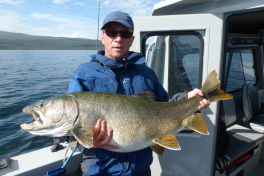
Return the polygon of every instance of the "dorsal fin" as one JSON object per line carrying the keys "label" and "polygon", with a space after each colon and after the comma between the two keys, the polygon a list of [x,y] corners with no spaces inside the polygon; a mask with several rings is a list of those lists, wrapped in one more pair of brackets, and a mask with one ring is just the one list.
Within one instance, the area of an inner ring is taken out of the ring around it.
{"label": "dorsal fin", "polygon": [[146,92],[139,93],[131,96],[137,98],[141,98],[142,100],[151,101],[151,102],[156,101],[156,97],[154,93],[153,95],[153,93],[149,91],[144,91]]}

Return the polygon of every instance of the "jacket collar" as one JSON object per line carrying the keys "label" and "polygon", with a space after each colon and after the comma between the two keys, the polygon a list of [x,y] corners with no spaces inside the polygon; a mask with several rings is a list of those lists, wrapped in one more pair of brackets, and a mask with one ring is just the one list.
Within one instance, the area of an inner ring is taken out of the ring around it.
{"label": "jacket collar", "polygon": [[105,55],[105,51],[101,50],[102,51],[98,51],[98,53],[94,55],[90,56],[92,57],[91,62],[99,62],[104,65],[111,68],[116,67],[121,67],[127,64],[128,63],[141,64],[145,64],[145,59],[141,53],[133,52],[129,52],[129,57],[124,61],[117,61],[113,60],[106,56]]}

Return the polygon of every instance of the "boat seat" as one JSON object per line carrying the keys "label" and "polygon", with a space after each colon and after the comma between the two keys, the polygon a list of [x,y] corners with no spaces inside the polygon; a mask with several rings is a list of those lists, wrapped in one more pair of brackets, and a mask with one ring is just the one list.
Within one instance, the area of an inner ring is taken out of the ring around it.
{"label": "boat seat", "polygon": [[230,142],[230,146],[227,150],[227,154],[230,158],[230,162],[234,161],[242,156],[259,145],[260,142],[261,144],[264,140],[264,136],[263,134],[253,130],[240,125],[235,123],[237,119],[236,114],[237,116],[237,111],[238,111],[235,106],[234,99],[231,99],[223,101],[225,116],[225,121],[227,126],[227,132],[229,135]]}
{"label": "boat seat", "polygon": [[[264,134],[260,133],[249,128],[247,128],[236,123],[238,111],[242,111],[242,109],[236,109],[235,102],[234,98],[227,100],[223,101],[224,112],[225,116],[225,120],[227,127],[227,131],[229,138],[229,148],[226,149],[226,154],[223,156],[219,156],[217,159],[217,170],[222,171],[220,170],[225,170],[229,164],[234,162],[248,153],[254,151],[264,140]],[[236,97],[232,95],[231,93],[231,96]]]}
{"label": "boat seat", "polygon": [[261,104],[263,100],[264,99],[260,97],[260,93],[261,95],[263,94],[263,90],[258,91],[252,84],[244,84],[242,90],[242,95],[243,109],[245,117],[245,121],[247,121],[252,129],[259,132],[264,133],[264,114],[261,114],[260,112]]}

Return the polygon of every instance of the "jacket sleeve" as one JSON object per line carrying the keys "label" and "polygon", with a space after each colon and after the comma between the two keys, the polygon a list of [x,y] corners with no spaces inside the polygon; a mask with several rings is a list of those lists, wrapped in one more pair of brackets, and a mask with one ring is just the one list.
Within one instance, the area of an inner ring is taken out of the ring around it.
{"label": "jacket sleeve", "polygon": [[68,91],[70,93],[74,92],[89,91],[88,87],[84,85],[84,81],[88,78],[86,78],[89,74],[89,70],[87,64],[88,63],[84,63],[84,64],[79,65],[72,76],[69,84]]}
{"label": "jacket sleeve", "polygon": [[169,98],[169,97],[166,91],[160,83],[159,82],[156,86],[155,91],[156,100],[158,101],[167,102]]}
{"label": "jacket sleeve", "polygon": [[74,92],[88,91],[88,87],[87,89],[83,84],[83,80],[85,80],[85,75],[87,75],[88,69],[86,65],[84,64],[80,64],[82,65],[79,65],[72,76],[72,77],[69,84],[68,91],[69,93]]}
{"label": "jacket sleeve", "polygon": [[78,80],[75,76],[75,74],[74,74],[71,79],[70,82],[68,89],[68,91],[69,93],[74,92],[79,92],[84,91],[83,88]]}

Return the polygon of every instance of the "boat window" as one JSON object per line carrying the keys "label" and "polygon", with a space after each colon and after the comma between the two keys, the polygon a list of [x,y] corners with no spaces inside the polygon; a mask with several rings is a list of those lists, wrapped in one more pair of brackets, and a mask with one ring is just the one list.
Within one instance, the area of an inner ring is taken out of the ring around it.
{"label": "boat window", "polygon": [[256,78],[253,55],[253,50],[249,49],[246,49],[242,50],[234,50],[228,51],[227,57],[228,61],[227,63],[230,63],[229,70],[228,74],[228,78],[226,88],[226,92],[237,90],[242,88],[243,84],[248,83],[255,84],[256,82]]}
{"label": "boat window", "polygon": [[202,46],[201,37],[193,34],[177,34],[171,35],[165,34],[167,35],[152,35],[148,37],[145,41],[145,48],[143,52],[145,52],[145,56],[147,61],[147,65],[155,71],[160,82],[168,92],[170,96],[174,95],[175,93],[187,91],[200,87],[199,73],[200,69],[200,59],[202,55],[201,52],[202,51],[201,46]]}

